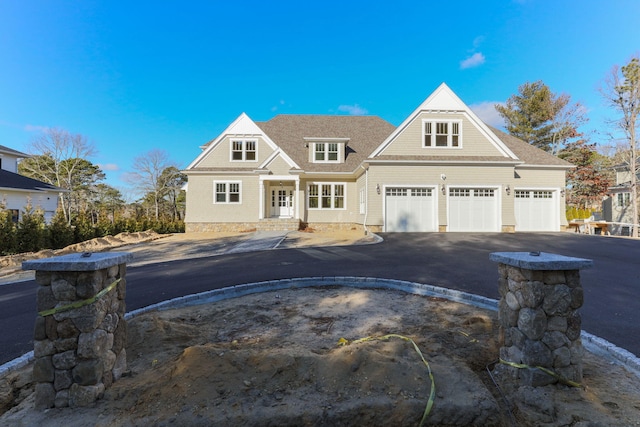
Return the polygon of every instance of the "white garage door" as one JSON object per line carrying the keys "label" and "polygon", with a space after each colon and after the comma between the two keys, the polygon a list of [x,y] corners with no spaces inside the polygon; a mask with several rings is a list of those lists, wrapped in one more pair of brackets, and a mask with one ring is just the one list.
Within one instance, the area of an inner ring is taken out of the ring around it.
{"label": "white garage door", "polygon": [[491,232],[499,231],[499,211],[497,190],[490,188],[450,188],[448,201],[449,211],[449,216],[448,231]]}
{"label": "white garage door", "polygon": [[385,192],[385,231],[390,232],[414,232],[437,231],[436,220],[435,197],[431,188],[418,188],[388,187]]}
{"label": "white garage door", "polygon": [[515,190],[514,195],[514,207],[516,223],[515,227],[516,231],[559,231],[559,223],[558,212],[555,197],[555,192],[550,190]]}

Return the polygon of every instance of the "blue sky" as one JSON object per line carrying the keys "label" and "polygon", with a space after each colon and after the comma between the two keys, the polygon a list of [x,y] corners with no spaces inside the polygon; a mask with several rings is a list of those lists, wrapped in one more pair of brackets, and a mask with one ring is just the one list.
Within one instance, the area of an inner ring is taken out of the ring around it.
{"label": "blue sky", "polygon": [[588,107],[589,128],[603,132],[592,137],[593,142],[607,142],[605,119],[615,117],[597,90],[614,64],[623,65],[640,51],[640,0],[578,1],[500,0],[444,2],[396,0],[392,1],[184,1],[0,0],[0,144],[23,151],[44,127],[57,127],[87,136],[99,152],[90,160],[105,169],[110,183],[128,194],[122,176],[131,170],[133,158],[156,148],[165,150],[176,163],[185,168],[200,152],[200,146],[216,136],[243,111],[256,121],[267,120],[277,114],[375,114],[398,126],[442,81],[446,83],[487,122],[496,124],[492,104],[505,101],[524,82],[542,80],[556,93],[565,93]]}

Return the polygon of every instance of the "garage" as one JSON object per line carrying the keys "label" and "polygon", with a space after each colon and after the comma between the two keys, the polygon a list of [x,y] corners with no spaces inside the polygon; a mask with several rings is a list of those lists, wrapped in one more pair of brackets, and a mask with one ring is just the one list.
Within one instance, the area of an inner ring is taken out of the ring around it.
{"label": "garage", "polygon": [[436,216],[436,206],[434,190],[432,188],[416,187],[388,187],[385,191],[385,232],[414,232],[437,231]]}
{"label": "garage", "polygon": [[494,188],[449,188],[448,207],[448,231],[457,232],[495,232],[500,231],[498,190]]}
{"label": "garage", "polygon": [[557,202],[556,204],[555,191],[549,190],[540,190],[518,189],[514,191],[514,208],[516,224],[515,231],[559,231]]}

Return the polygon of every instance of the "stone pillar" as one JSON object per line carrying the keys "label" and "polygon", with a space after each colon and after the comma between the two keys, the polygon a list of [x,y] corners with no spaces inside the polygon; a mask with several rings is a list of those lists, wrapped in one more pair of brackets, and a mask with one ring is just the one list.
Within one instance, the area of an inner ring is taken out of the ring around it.
{"label": "stone pillar", "polygon": [[[581,340],[581,317],[578,310],[583,304],[583,290],[580,283],[579,270],[593,266],[592,260],[568,257],[554,254],[535,252],[500,252],[490,254],[490,260],[498,262],[500,299],[499,304],[500,344],[500,360],[512,363],[530,366],[538,366],[548,369],[563,378],[578,383],[582,381],[582,362],[583,350]],[[498,371],[508,373],[524,385],[535,386],[542,386],[559,382],[557,378],[538,369],[524,369],[502,364]]]}
{"label": "stone pillar", "polygon": [[36,320],[34,335],[34,357],[33,380],[35,384],[35,409],[45,409],[53,407],[73,407],[88,406],[103,395],[105,390],[126,371],[126,323],[125,319],[126,263],[134,258],[131,253],[105,253],[73,254],[46,259],[26,261],[22,266],[23,270],[36,270],[38,316]]}

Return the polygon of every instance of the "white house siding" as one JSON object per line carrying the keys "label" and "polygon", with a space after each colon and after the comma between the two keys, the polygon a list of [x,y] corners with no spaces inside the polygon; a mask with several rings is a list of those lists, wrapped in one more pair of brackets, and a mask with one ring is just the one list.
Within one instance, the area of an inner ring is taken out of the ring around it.
{"label": "white house siding", "polygon": [[[384,151],[382,155],[429,155],[452,156],[501,156],[501,153],[493,145],[475,126],[465,115],[459,114],[434,114],[422,113],[408,125]],[[422,120],[462,120],[462,148],[423,148],[423,142],[424,138],[422,124]]]}
{"label": "white house siding", "polygon": [[[262,138],[254,136],[229,136],[222,139],[218,144],[198,165],[199,168],[214,167],[256,167],[266,160],[273,152],[273,150]],[[231,155],[231,139],[257,139],[257,161],[230,161]]]}
{"label": "white house siding", "polygon": [[0,202],[4,204],[6,209],[15,209],[19,210],[21,215],[25,206],[30,202],[34,209],[40,209],[44,212],[45,221],[50,222],[56,212],[58,201],[57,195],[49,193],[10,191],[0,191]]}

